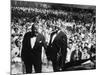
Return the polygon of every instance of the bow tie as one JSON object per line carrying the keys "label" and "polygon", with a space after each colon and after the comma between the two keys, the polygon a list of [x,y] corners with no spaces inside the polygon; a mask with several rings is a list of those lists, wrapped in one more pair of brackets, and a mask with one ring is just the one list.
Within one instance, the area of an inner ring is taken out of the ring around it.
{"label": "bow tie", "polygon": [[31,35],[31,37],[37,37],[37,35]]}

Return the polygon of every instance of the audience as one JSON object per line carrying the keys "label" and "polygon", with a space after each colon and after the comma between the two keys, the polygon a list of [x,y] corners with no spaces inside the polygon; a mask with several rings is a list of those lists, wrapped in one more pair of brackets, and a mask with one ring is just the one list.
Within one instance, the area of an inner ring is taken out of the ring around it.
{"label": "audience", "polygon": [[[22,44],[23,37],[25,33],[29,32],[31,29],[31,27],[34,23],[38,28],[38,32],[43,34],[45,37],[47,44],[48,44],[50,39],[49,39],[51,31],[55,31],[57,26],[61,28],[66,34],[68,39],[68,44],[66,60],[68,63],[72,59],[71,55],[73,55],[78,52],[80,56],[79,59],[87,59],[92,56],[95,55],[96,49],[96,29],[95,16],[96,15],[91,12],[88,12],[83,9],[81,10],[85,12],[79,13],[82,11],[77,12],[71,11],[64,11],[60,10],[46,9],[30,8],[22,7],[12,7],[11,10],[12,13],[10,14],[12,15],[11,22],[11,50],[12,56],[13,58],[18,57],[20,57],[21,48]],[[77,47],[77,48],[75,47],[76,45]],[[74,60],[78,60],[76,59],[74,59]]]}

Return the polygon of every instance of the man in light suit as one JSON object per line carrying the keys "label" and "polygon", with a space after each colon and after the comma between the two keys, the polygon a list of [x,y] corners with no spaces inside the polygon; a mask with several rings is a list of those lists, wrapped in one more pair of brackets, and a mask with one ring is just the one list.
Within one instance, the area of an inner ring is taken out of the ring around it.
{"label": "man in light suit", "polygon": [[26,73],[32,73],[32,65],[34,65],[34,69],[36,73],[40,73],[41,72],[42,64],[41,58],[42,46],[46,47],[45,40],[44,36],[42,34],[38,33],[36,27],[33,25],[31,29],[32,31],[25,34],[24,39],[23,37],[22,48],[21,56],[22,60],[24,63],[26,69]]}

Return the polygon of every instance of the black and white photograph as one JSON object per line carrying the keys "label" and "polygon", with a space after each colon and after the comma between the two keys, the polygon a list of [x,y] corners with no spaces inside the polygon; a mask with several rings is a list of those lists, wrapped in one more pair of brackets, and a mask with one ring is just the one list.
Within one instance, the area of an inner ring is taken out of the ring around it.
{"label": "black and white photograph", "polygon": [[71,4],[63,3],[41,2],[33,1],[15,0],[11,0],[10,11],[11,16],[10,29],[10,35],[11,39],[10,43],[11,45],[10,53],[10,73],[11,75],[28,74],[42,73],[61,72],[74,71],[91,70],[95,70],[96,68],[96,7],[97,6],[93,5]]}

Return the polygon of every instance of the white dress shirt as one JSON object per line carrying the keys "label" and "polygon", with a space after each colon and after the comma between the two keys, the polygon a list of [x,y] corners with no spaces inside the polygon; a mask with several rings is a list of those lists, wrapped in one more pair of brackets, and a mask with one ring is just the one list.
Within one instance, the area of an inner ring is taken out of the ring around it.
{"label": "white dress shirt", "polygon": [[35,44],[36,40],[37,37],[33,37],[30,39],[31,43],[31,48],[33,48]]}
{"label": "white dress shirt", "polygon": [[57,35],[58,34],[54,34],[52,38],[51,44],[52,43]]}
{"label": "white dress shirt", "polygon": [[53,35],[51,43],[52,43],[57,35],[58,34],[59,34],[60,31],[59,31],[55,34]]}

